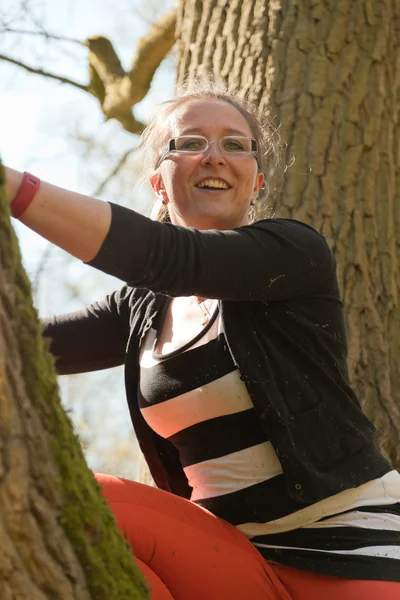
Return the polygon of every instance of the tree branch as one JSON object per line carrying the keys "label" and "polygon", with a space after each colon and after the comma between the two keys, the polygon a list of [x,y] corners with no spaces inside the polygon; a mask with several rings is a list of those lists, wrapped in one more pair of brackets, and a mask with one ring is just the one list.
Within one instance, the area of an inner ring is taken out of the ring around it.
{"label": "tree branch", "polygon": [[161,62],[166,56],[173,46],[175,42],[175,33],[177,17],[177,12],[176,7],[174,7],[164,15],[158,23],[153,26],[145,37],[140,41],[136,56],[133,61],[129,75],[131,84],[131,102],[135,104],[141,101],[149,90],[152,79],[156,70]]}
{"label": "tree branch", "polygon": [[107,184],[116,176],[119,171],[124,165],[130,155],[138,149],[137,147],[130,149],[124,153],[115,167],[107,177],[98,187],[92,195],[92,196],[96,197],[100,195],[103,191]]}
{"label": "tree branch", "polygon": [[141,133],[144,126],[133,117],[132,110],[133,106],[142,100],[148,91],[155,72],[160,63],[175,43],[176,10],[175,6],[164,15],[160,21],[152,27],[146,36],[141,40],[129,74],[125,72],[110,40],[101,36],[92,37],[86,41],[89,48],[90,82],[89,91],[99,99],[103,112],[107,119],[114,118],[118,120],[126,130],[132,133]]}
{"label": "tree branch", "polygon": [[47,72],[41,69],[37,69],[29,66],[22,62],[0,54],[0,60],[2,60],[18,66],[26,70],[31,73],[37,74],[45,77],[59,81],[62,83],[66,83],[84,91],[89,92],[89,89],[87,85],[83,85],[76,82],[65,77]]}
{"label": "tree branch", "polygon": [[[159,65],[174,45],[177,14],[175,6],[167,12],[158,23],[153,25],[148,33],[141,39],[129,73],[125,72],[118,56],[110,40],[102,36],[95,36],[82,43],[89,48],[89,67],[90,85],[83,85],[64,77],[33,68],[21,62],[1,54],[0,59],[16,65],[30,72],[62,82],[67,83],[91,94],[98,99],[106,119],[114,118],[120,122],[124,129],[134,134],[140,134],[146,126],[142,123],[136,120],[132,112],[133,107],[144,98],[148,91],[155,72]],[[41,30],[41,35],[56,38]],[[65,37],[64,41],[72,41]]]}
{"label": "tree branch", "polygon": [[3,32],[7,33],[11,33],[23,35],[28,35],[44,37],[44,38],[52,40],[66,42],[70,43],[74,43],[82,46],[86,46],[85,42],[72,38],[50,34],[46,32],[42,31],[37,31],[21,29],[14,29],[7,26],[3,28]]}
{"label": "tree branch", "polygon": [[102,36],[95,36],[88,39],[86,43],[89,49],[89,63],[92,68],[95,69],[105,87],[112,84],[116,81],[123,79],[126,74],[110,40]]}

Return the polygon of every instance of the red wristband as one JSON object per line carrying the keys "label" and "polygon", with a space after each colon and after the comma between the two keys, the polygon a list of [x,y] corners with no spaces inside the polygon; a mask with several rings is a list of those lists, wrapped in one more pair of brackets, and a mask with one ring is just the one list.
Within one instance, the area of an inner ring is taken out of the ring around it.
{"label": "red wristband", "polygon": [[10,207],[12,216],[18,220],[26,210],[34,198],[40,187],[40,179],[25,171],[23,177],[21,184],[15,197],[12,201]]}

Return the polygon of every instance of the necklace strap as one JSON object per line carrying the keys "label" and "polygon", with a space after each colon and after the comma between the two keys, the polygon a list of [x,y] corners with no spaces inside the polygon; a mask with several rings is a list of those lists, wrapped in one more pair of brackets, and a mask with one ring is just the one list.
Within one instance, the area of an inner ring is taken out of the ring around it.
{"label": "necklace strap", "polygon": [[[202,326],[204,326],[208,323],[210,318],[211,318],[211,312],[207,306],[206,305],[206,299],[203,299],[200,303],[197,299],[197,305],[203,316],[203,319]],[[214,301],[214,300],[213,300],[210,306],[210,309]]]}
{"label": "necklace strap", "polygon": [[153,344],[152,355],[153,360],[169,359],[185,351],[191,347],[207,333],[215,322],[219,312],[219,307],[218,302],[216,308],[212,315],[210,320],[207,324],[193,339],[189,341],[179,348],[175,350],[165,354],[160,354],[155,352],[154,349],[157,343],[158,337],[158,331]]}

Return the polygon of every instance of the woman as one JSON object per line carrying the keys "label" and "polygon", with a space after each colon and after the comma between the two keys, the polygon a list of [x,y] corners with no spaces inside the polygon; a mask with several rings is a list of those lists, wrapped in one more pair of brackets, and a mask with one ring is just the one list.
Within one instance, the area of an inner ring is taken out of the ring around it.
{"label": "woman", "polygon": [[268,219],[249,225],[249,211],[263,185],[270,147],[255,116],[246,105],[221,92],[206,89],[188,93],[163,105],[144,136],[144,146],[152,151],[151,184],[167,223],[155,222],[127,209],[63,190],[36,180],[8,170],[8,189],[13,214],[29,227],[92,266],[122,279],[128,285],[86,310],[45,323],[60,373],[73,373],[125,364],[127,398],[137,437],[159,490],[114,477],[97,476],[121,529],[128,540],[157,600],[243,599],[330,600],[354,598],[392,600],[400,597],[400,476],[378,451],[372,425],[362,411],[348,381],[344,324],[334,258],[323,237],[307,225],[290,219]]}

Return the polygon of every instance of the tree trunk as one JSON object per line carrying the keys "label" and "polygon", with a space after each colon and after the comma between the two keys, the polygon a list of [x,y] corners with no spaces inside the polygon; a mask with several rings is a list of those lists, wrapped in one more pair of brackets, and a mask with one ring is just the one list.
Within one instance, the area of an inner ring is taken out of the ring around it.
{"label": "tree trunk", "polygon": [[178,83],[184,79],[199,78],[210,73],[226,82],[230,89],[247,93],[279,126],[285,146],[285,163],[289,166],[277,198],[278,215],[302,220],[312,225],[325,235],[337,258],[339,280],[345,305],[349,347],[349,364],[352,384],[365,410],[376,426],[383,451],[400,467],[400,318],[398,302],[400,277],[399,119],[400,70],[399,66],[400,0],[181,0],[178,18],[178,36],[179,54]]}
{"label": "tree trunk", "polygon": [[73,600],[148,599],[149,595],[125,542],[117,529],[99,488],[85,463],[79,443],[73,432],[71,423],[61,407],[52,361],[45,349],[36,313],[32,306],[30,285],[21,265],[17,241],[10,224],[8,206],[3,188],[4,174],[0,163],[0,541],[0,600],[43,600],[48,599]]}

